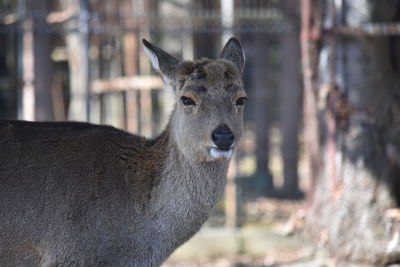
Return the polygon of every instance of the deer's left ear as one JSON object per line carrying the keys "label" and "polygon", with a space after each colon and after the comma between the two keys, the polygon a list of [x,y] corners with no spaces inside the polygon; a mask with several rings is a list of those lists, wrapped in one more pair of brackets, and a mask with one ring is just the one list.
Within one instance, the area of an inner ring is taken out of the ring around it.
{"label": "deer's left ear", "polygon": [[144,50],[147,55],[150,59],[151,62],[154,69],[162,75],[164,82],[170,85],[174,77],[176,69],[180,61],[167,53],[160,48],[156,46],[144,39],[142,41],[144,46]]}
{"label": "deer's left ear", "polygon": [[220,55],[220,58],[228,60],[232,62],[236,65],[240,72],[242,72],[244,67],[245,61],[245,59],[244,52],[240,43],[238,39],[234,37],[233,37],[228,40],[228,41],[224,47]]}

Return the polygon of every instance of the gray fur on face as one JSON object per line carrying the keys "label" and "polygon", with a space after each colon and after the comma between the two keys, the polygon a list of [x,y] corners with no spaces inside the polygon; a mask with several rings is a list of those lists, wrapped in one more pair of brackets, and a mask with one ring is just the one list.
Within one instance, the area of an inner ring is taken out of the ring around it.
{"label": "gray fur on face", "polygon": [[[241,136],[243,107],[235,104],[236,99],[245,95],[240,77],[240,65],[230,55],[241,55],[229,49],[238,49],[237,44],[230,44],[219,60],[178,61],[150,43],[145,43],[154,65],[173,87],[177,102],[169,124],[163,133],[155,139],[149,140],[111,127],[80,123],[47,123],[0,120],[0,266],[158,266],[180,245],[194,235],[209,216],[213,208],[222,195],[229,162],[226,158],[215,158],[210,155],[211,133],[222,122],[234,132],[236,145]],[[196,106],[185,106],[180,99],[186,95],[196,101]]]}

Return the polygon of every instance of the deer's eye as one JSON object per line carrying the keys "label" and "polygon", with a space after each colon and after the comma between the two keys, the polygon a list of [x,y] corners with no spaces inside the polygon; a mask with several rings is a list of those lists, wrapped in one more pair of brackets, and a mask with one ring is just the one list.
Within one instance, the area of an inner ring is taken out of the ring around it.
{"label": "deer's eye", "polygon": [[236,105],[239,106],[243,106],[245,105],[247,101],[247,97],[241,97],[236,100]]}
{"label": "deer's eye", "polygon": [[196,104],[194,100],[188,97],[184,96],[183,97],[182,95],[181,100],[183,104],[183,105],[188,106],[192,106],[196,105]]}

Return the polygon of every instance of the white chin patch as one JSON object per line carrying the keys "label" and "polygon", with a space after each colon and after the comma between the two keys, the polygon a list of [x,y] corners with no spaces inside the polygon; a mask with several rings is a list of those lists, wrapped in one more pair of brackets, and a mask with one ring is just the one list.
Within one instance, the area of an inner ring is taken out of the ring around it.
{"label": "white chin patch", "polygon": [[226,151],[220,150],[214,147],[213,147],[211,148],[210,148],[209,152],[211,156],[217,159],[223,159],[221,158],[229,159],[231,158],[233,153],[233,149],[230,149]]}

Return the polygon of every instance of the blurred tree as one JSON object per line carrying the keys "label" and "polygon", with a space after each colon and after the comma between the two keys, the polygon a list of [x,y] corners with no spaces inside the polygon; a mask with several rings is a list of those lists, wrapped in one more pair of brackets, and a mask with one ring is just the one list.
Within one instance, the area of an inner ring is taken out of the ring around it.
{"label": "blurred tree", "polygon": [[[17,90],[14,89],[18,86],[17,59],[17,49],[16,45],[18,41],[17,35],[12,31],[14,25],[6,25],[0,22],[0,44],[2,44],[2,48],[0,51],[0,117],[7,118],[15,118],[17,114]],[[6,15],[6,10],[15,10],[17,7],[17,3],[10,1],[1,0],[0,3],[0,8]]]}
{"label": "blurred tree", "polygon": [[[193,34],[193,58],[199,58],[203,57],[216,58],[218,55],[219,49],[220,37],[217,32],[207,31],[195,31]],[[204,11],[211,10],[218,10],[219,1],[200,0],[202,1],[193,1],[193,8],[200,9]],[[207,20],[201,20],[194,26],[198,27],[202,27],[205,29],[213,25],[213,23]]]}
{"label": "blurred tree", "polygon": [[53,68],[51,58],[51,41],[50,36],[47,31],[47,27],[46,16],[48,12],[48,1],[44,0],[32,1],[28,0],[19,2],[19,10],[23,10],[20,22],[23,26],[21,51],[19,51],[20,57],[21,55],[23,83],[20,118],[30,120],[53,120],[53,111],[51,90],[52,78],[52,72]]}
{"label": "blurred tree", "polygon": [[49,0],[36,0],[34,1],[28,1],[31,6],[30,11],[34,13],[32,15],[33,23],[33,35],[34,73],[34,116],[35,120],[49,121],[53,120],[54,116],[53,112],[52,93],[53,64],[51,58],[52,45],[51,40],[52,35],[48,34],[47,27],[46,16],[49,12]]}
{"label": "blurred tree", "polygon": [[252,101],[254,115],[256,142],[256,163],[257,169],[255,185],[257,189],[269,194],[275,191],[273,180],[269,167],[269,134],[271,122],[270,97],[267,96],[270,92],[269,87],[270,82],[267,67],[271,54],[268,45],[270,41],[268,35],[264,33],[254,33],[253,60],[252,58],[253,66],[252,76],[254,92],[252,93],[253,97]]}
{"label": "blurred tree", "polygon": [[[139,70],[139,44],[140,38],[137,30],[135,31],[127,31],[123,37],[123,55],[124,75],[129,76],[133,76],[138,74]],[[137,103],[138,99],[137,92],[133,91],[127,91],[125,96],[126,116],[126,123],[125,128],[129,131],[133,133],[138,133],[138,121],[137,116],[138,110]],[[129,14],[133,17],[137,16],[139,9],[138,5],[136,5],[134,10],[134,1],[128,0],[123,0],[120,7],[120,12],[124,14],[122,11],[124,11]],[[132,20],[131,25],[125,22],[126,26],[130,26],[137,27],[136,21]]]}
{"label": "blurred tree", "polygon": [[[344,1],[324,0],[326,1],[302,0],[302,45],[305,92],[304,104],[305,108],[305,135],[308,160],[311,164],[311,173],[315,181],[310,201],[310,209],[307,218],[308,232],[327,245],[333,256],[340,261],[347,261],[379,266],[400,261],[399,219],[400,191],[400,108],[399,31],[393,31],[383,23],[399,21],[400,5],[399,1],[374,1],[370,0]],[[321,35],[321,25],[331,35]],[[367,32],[361,26],[369,26]]]}
{"label": "blurred tree", "polygon": [[78,15],[77,19],[69,19],[65,25],[73,29],[76,28],[79,30],[67,32],[66,40],[68,55],[70,82],[70,100],[68,114],[68,120],[89,121],[89,59],[88,55],[89,45],[89,33],[88,29],[89,13],[89,7],[88,0],[67,0],[63,1],[59,1],[64,10],[70,10],[70,13]]}
{"label": "blurred tree", "polygon": [[285,197],[300,198],[304,195],[299,189],[298,166],[298,141],[300,118],[301,89],[299,76],[299,60],[300,56],[299,41],[299,30],[298,1],[294,0],[282,1],[283,9],[290,30],[283,32],[281,36],[281,47],[282,63],[280,76],[280,103],[279,107],[280,117],[280,124],[282,139],[282,147],[281,147],[283,162],[284,181],[282,190]]}

